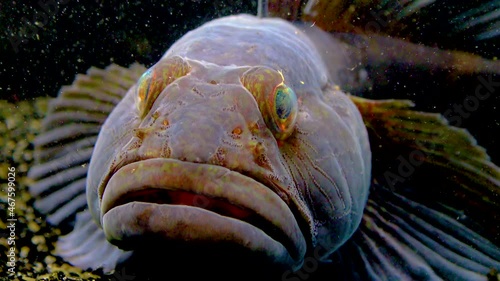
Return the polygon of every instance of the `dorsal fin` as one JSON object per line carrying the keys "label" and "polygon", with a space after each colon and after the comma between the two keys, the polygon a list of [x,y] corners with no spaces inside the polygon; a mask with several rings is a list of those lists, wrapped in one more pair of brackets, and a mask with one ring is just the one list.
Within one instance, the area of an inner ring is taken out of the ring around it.
{"label": "dorsal fin", "polygon": [[89,69],[86,75],[78,75],[72,85],[62,87],[58,97],[50,102],[47,115],[42,124],[42,131],[33,142],[35,149],[34,157],[35,164],[30,170],[28,176],[36,181],[30,187],[31,194],[36,197],[35,206],[41,212],[48,215],[48,222],[58,225],[64,220],[73,216],[86,205],[85,190],[85,180],[87,172],[87,166],[100,128],[106,118],[123,96],[145,69],[137,64],[133,64],[129,70],[116,65],[111,65],[104,70],[95,68]]}
{"label": "dorsal fin", "polygon": [[494,0],[484,3],[479,3],[475,1],[442,1],[414,0],[406,1],[386,0],[366,1],[344,0],[268,0],[269,16],[280,17],[292,21],[298,20],[311,23],[326,31],[343,33],[370,34],[386,35],[403,39],[416,43],[448,49],[465,51],[478,54],[489,58],[498,57],[498,44],[494,44],[500,36],[499,26],[500,22],[500,2]]}
{"label": "dorsal fin", "polygon": [[257,16],[260,18],[264,18],[269,16],[268,7],[268,1],[266,0],[258,0],[258,9]]}

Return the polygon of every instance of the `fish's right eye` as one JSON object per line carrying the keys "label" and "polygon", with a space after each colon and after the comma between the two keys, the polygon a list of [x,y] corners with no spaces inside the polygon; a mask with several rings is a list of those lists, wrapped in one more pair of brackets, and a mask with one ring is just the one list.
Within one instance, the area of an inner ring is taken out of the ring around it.
{"label": "fish's right eye", "polygon": [[191,68],[186,60],[178,56],[174,56],[161,60],[149,69],[142,75],[137,84],[137,107],[142,118],[148,113],[156,99],[167,86],[175,80],[189,73]]}

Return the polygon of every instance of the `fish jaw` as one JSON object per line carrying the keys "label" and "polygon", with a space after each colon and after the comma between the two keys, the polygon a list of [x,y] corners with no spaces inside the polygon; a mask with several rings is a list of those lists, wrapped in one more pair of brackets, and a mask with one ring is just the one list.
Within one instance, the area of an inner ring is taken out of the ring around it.
{"label": "fish jaw", "polygon": [[240,247],[293,268],[301,266],[306,250],[306,241],[292,212],[284,201],[266,186],[249,177],[220,166],[187,162],[171,159],[156,158],[131,163],[118,170],[109,180],[103,193],[101,211],[103,228],[109,241],[124,248],[132,248],[144,243],[138,241],[172,241],[205,244],[219,244]]}

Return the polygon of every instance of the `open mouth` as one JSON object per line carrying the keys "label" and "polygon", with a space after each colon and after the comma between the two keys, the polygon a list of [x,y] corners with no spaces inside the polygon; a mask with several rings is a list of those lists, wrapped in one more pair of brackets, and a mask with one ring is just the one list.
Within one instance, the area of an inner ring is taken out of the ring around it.
{"label": "open mouth", "polygon": [[119,243],[143,235],[175,241],[227,242],[265,253],[274,260],[282,259],[293,265],[301,262],[306,250],[305,239],[292,212],[284,201],[265,185],[249,177],[220,166],[186,162],[173,159],[155,158],[131,163],[120,168],[109,180],[102,195],[101,208],[102,225],[109,240]]}

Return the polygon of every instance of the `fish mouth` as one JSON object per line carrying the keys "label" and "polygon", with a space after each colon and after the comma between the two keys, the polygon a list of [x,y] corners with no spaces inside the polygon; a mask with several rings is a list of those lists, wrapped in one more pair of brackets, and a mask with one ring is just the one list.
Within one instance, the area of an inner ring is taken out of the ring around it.
{"label": "fish mouth", "polygon": [[108,240],[124,249],[133,249],[135,242],[145,239],[175,241],[190,243],[208,244],[219,243],[249,250],[261,256],[265,256],[274,262],[293,267],[300,266],[306,251],[306,241],[290,208],[279,196],[264,184],[244,175],[221,166],[188,162],[172,159],[154,158],[131,163],[122,167],[113,174],[107,183],[102,195],[101,208],[102,225]]}

